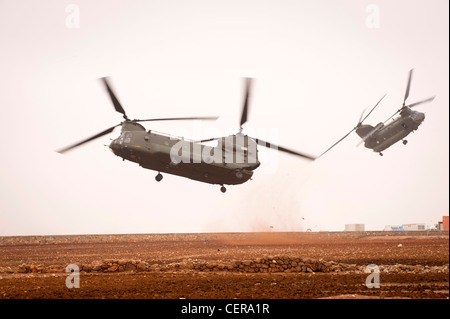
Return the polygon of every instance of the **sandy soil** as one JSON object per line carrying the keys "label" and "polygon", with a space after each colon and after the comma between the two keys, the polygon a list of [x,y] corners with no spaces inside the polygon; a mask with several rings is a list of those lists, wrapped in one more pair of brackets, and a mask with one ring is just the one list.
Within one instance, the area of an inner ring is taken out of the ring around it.
{"label": "sandy soil", "polygon": [[[449,241],[448,232],[391,234],[385,233],[274,233],[167,234],[58,236],[0,237],[0,299],[42,299],[53,298],[72,299],[122,298],[180,299],[295,299],[328,298],[449,298]],[[68,274],[63,271],[19,273],[16,268],[22,264],[65,267],[70,264],[84,264],[106,260],[132,259],[145,261],[150,264],[164,265],[185,260],[199,259],[211,262],[224,262],[232,260],[251,260],[266,256],[305,257],[360,266],[375,265],[411,265],[421,266],[420,271],[380,272],[380,288],[367,288],[364,283],[368,274],[355,271],[299,273],[260,273],[213,271],[207,272],[188,269],[170,269],[162,271],[80,272],[80,288],[67,288],[66,281]]]}

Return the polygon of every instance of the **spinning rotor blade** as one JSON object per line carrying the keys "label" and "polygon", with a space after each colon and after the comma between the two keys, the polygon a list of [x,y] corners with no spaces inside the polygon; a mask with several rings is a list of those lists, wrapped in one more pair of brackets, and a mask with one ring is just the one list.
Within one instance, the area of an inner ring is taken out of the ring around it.
{"label": "spinning rotor blade", "polygon": [[127,121],[128,119],[128,118],[121,104],[114,93],[110,86],[106,77],[102,77],[104,78],[101,78],[110,97],[116,111],[123,114],[123,116]]}
{"label": "spinning rotor blade", "polygon": [[385,94],[375,105],[364,118],[362,118],[364,113],[365,109],[361,115],[357,125],[349,132],[343,137],[335,143],[320,155],[317,157],[321,157],[322,156],[339,143],[355,130],[359,127],[362,123],[372,112],[379,104],[384,98],[387,94]]}
{"label": "spinning rotor blade", "polygon": [[[363,119],[363,116],[367,108],[367,106],[362,112],[358,121],[358,124],[363,122],[362,117]],[[368,117],[366,115],[366,117],[364,119]]]}
{"label": "spinning rotor blade", "polygon": [[409,108],[425,103],[430,102],[434,100],[435,96],[429,98],[428,99],[422,100],[418,102],[416,102],[412,104],[405,106],[407,107],[411,107]]}
{"label": "spinning rotor blade", "polygon": [[386,120],[383,122],[384,124],[391,119],[397,114],[403,110],[405,108],[410,107],[408,108],[414,107],[418,105],[433,101],[435,97],[436,96],[434,96],[427,99],[422,100],[409,105],[404,106],[398,110],[391,116]]}
{"label": "spinning rotor blade", "polygon": [[118,124],[103,131],[89,138],[75,144],[67,147],[58,151],[57,152],[62,154],[76,147],[81,146],[81,145],[98,138],[112,132],[117,126],[121,125],[122,124]]}
{"label": "spinning rotor blade", "polygon": [[254,138],[253,138],[257,143],[259,145],[264,146],[268,148],[275,148],[280,151],[281,151],[294,155],[298,156],[303,157],[310,160],[314,160],[317,158],[316,157],[306,154],[291,150],[284,147],[279,146],[272,143],[267,142],[260,139]]}
{"label": "spinning rotor blade", "polygon": [[358,125],[362,124],[362,123],[372,112],[379,104],[384,98],[387,94],[387,92],[376,104],[364,118],[358,122]]}
{"label": "spinning rotor blade", "polygon": [[[134,120],[130,121],[127,116],[124,109],[121,104],[117,98],[108,81],[108,77],[100,78],[104,85],[106,90],[108,93],[116,111],[122,114],[126,121],[124,123],[126,122],[130,123],[131,122],[159,121],[178,120],[216,120],[220,117],[186,117],[168,118],[150,119],[138,120]],[[123,123],[120,123],[101,132],[93,136],[75,144],[62,149],[56,152],[64,153],[74,148],[98,138],[102,136],[112,132],[116,127],[122,125]]]}
{"label": "spinning rotor blade", "polygon": [[[252,82],[253,78],[245,78],[245,91],[244,100],[241,117],[240,124],[240,130],[238,134],[241,134],[243,124],[247,122],[249,103]],[[256,141],[257,144],[269,148],[274,148],[280,151],[305,158],[311,160],[315,160],[317,157],[291,150],[287,148],[276,145],[272,143],[267,142],[260,139],[248,137]],[[198,141],[194,142],[201,143],[220,139],[224,137],[217,138],[213,138],[205,139]]]}
{"label": "spinning rotor blade", "polygon": [[196,143],[202,143],[211,141],[216,140],[218,140],[222,138],[220,137],[216,138],[212,138],[206,139],[195,141],[193,142]]}
{"label": "spinning rotor blade", "polygon": [[241,117],[240,123],[240,127],[242,130],[242,125],[247,122],[248,108],[249,98],[252,81],[252,78],[245,78],[246,87],[245,91],[244,102]]}
{"label": "spinning rotor blade", "polygon": [[363,143],[374,133],[378,130],[378,127],[375,127],[364,136],[362,137],[361,142],[360,140],[356,146],[357,147],[361,145]]}
{"label": "spinning rotor blade", "polygon": [[157,121],[161,121],[180,120],[216,120],[220,117],[217,116],[215,117],[185,117],[167,118],[162,118],[150,119],[138,120],[134,120],[134,122],[140,122]]}
{"label": "spinning rotor blade", "polygon": [[409,73],[408,81],[406,90],[404,99],[403,104],[404,107],[405,105],[406,99],[408,98],[410,89],[411,82],[413,71],[415,69],[411,69]]}
{"label": "spinning rotor blade", "polygon": [[364,142],[366,141],[363,139],[357,143],[356,147],[358,147]]}
{"label": "spinning rotor blade", "polygon": [[354,131],[357,127],[354,128],[343,137],[335,143],[325,151],[317,157],[319,158],[329,151],[330,150],[339,143],[343,140]]}
{"label": "spinning rotor blade", "polygon": [[382,123],[385,124],[387,122],[400,112],[402,109],[400,109],[398,110],[386,120]]}

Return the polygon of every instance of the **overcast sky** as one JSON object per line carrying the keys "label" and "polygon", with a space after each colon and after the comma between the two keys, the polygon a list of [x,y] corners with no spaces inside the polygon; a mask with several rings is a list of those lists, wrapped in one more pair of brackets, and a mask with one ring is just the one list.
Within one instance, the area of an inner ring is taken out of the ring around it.
{"label": "overcast sky", "polygon": [[[121,1],[31,1],[2,0],[0,4],[0,85],[1,89],[0,162],[0,236],[18,235],[268,231],[343,230],[346,224],[361,223],[368,230],[382,230],[384,226],[408,223],[436,223],[449,212],[449,7],[448,0],[418,1],[345,0],[295,1],[214,1],[209,0]],[[243,132],[309,154],[319,155],[355,126],[363,109],[372,106],[387,92],[386,98],[365,122],[374,125],[389,118],[402,104],[410,68],[415,69],[408,103],[436,95],[435,101],[416,107],[427,115],[419,130],[407,137],[408,145],[398,143],[385,151],[383,157],[359,144],[359,138],[355,132],[324,156],[313,162],[282,153],[260,149],[261,167],[255,171],[252,180],[242,185],[228,186],[226,194],[220,193],[220,187],[166,174],[159,184],[154,179],[156,173],[115,157],[106,146],[121,133],[119,128],[110,134],[63,155],[54,151],[119,123],[123,119],[113,108],[98,78],[111,75],[111,82],[130,119],[182,116],[221,116],[217,122],[145,122],[145,128],[197,139],[238,133],[244,86],[242,77],[255,77],[248,120]]]}

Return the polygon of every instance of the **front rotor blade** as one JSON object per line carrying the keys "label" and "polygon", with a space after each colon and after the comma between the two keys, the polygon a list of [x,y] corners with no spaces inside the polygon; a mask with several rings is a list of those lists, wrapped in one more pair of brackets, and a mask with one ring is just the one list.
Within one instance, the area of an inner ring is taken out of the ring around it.
{"label": "front rotor blade", "polygon": [[104,78],[101,78],[110,97],[116,111],[123,114],[123,116],[127,121],[128,119],[128,118],[121,104],[114,93],[110,86],[106,77],[102,77]]}
{"label": "front rotor blade", "polygon": [[245,92],[244,100],[241,117],[240,124],[240,128],[242,128],[242,126],[247,120],[248,110],[249,98],[252,80],[251,78],[245,78],[246,87]]}
{"label": "front rotor blade", "polygon": [[267,142],[260,139],[254,138],[254,139],[258,144],[259,145],[264,146],[268,148],[276,149],[290,154],[298,156],[303,157],[310,160],[315,160],[316,158],[317,157],[313,156],[303,153],[300,153],[296,151],[291,150],[284,147],[279,146],[272,143]]}
{"label": "front rotor blade", "polygon": [[404,107],[405,105],[406,99],[408,98],[410,89],[411,82],[413,71],[415,69],[411,69],[409,73],[408,81],[406,90],[404,99],[403,104]]}
{"label": "front rotor blade", "polygon": [[386,120],[382,123],[384,124],[394,117],[394,116],[400,112],[403,108],[402,108],[398,110]]}
{"label": "front rotor blade", "polygon": [[81,146],[81,145],[98,138],[102,136],[112,132],[113,131],[115,127],[119,126],[121,124],[118,124],[93,136],[75,144],[67,147],[58,151],[57,152],[62,154],[76,147]]}
{"label": "front rotor blade", "polygon": [[418,102],[416,102],[407,106],[407,107],[411,107],[409,108],[425,103],[430,102],[434,100],[435,96],[432,97]]}
{"label": "front rotor blade", "polygon": [[138,120],[134,120],[134,122],[140,122],[157,121],[161,121],[180,120],[216,120],[220,117],[216,116],[214,117],[184,117],[166,118],[160,118],[150,119]]}

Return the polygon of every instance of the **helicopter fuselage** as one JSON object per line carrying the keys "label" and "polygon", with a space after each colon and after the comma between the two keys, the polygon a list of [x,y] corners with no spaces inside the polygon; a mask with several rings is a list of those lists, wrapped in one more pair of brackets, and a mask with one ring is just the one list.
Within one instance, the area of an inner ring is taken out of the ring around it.
{"label": "helicopter fuselage", "polygon": [[146,131],[142,125],[130,121],[122,123],[122,133],[117,139],[113,140],[109,146],[112,152],[123,159],[137,163],[144,168],[156,171],[184,177],[211,184],[230,185],[242,184],[252,178],[253,172],[260,164],[257,158],[256,143],[252,153],[249,146],[252,142],[250,138],[244,139],[245,143],[240,147],[236,137],[232,139],[235,143],[226,145],[220,139],[217,147],[213,147],[158,132]]}
{"label": "helicopter fuselage", "polygon": [[359,136],[363,138],[368,134],[371,134],[367,138],[364,144],[366,148],[373,149],[374,152],[381,152],[401,140],[402,140],[413,131],[417,130],[420,125],[424,120],[425,114],[423,113],[407,109],[402,112],[400,116],[387,125],[380,123],[375,127],[368,125],[362,125],[355,131]]}

